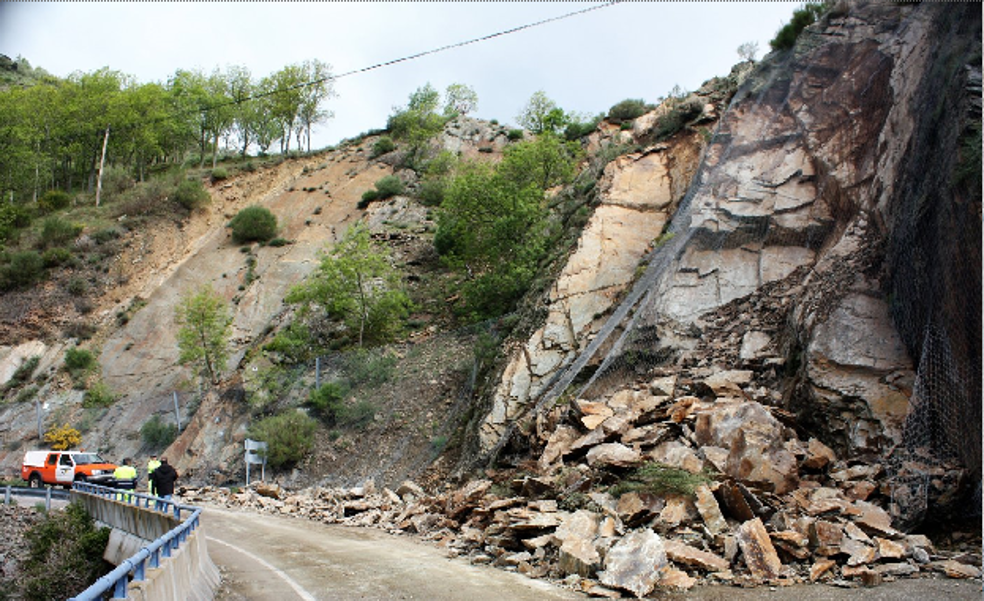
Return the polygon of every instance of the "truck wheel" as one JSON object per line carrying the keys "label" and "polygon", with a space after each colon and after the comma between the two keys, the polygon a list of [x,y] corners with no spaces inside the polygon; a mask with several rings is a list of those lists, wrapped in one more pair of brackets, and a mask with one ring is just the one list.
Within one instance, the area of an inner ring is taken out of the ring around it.
{"label": "truck wheel", "polygon": [[29,488],[40,488],[42,485],[42,478],[38,473],[34,472],[29,476],[28,483]]}

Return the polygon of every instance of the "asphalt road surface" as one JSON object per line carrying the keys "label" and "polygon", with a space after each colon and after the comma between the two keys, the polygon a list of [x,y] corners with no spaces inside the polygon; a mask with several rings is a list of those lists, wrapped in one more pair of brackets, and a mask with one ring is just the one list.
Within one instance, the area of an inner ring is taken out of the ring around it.
{"label": "asphalt road surface", "polygon": [[[376,530],[327,525],[307,520],[206,508],[203,517],[210,556],[220,569],[223,580],[216,601],[343,601],[355,600],[382,601],[415,599],[430,601],[522,601],[583,600],[589,598],[541,581],[486,566],[472,566],[463,559],[448,559],[442,551],[426,543]],[[680,593],[656,592],[651,598],[673,601],[976,601],[982,598],[981,582],[944,579],[908,579],[869,588],[846,589],[823,585],[741,589],[733,587],[699,587]]]}

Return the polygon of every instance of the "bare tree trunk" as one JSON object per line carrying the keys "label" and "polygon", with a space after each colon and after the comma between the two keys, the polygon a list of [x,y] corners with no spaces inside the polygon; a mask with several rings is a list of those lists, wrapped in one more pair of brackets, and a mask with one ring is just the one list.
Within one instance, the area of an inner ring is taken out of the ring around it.
{"label": "bare tree trunk", "polygon": [[106,152],[110,130],[109,126],[106,127],[102,148],[98,174],[97,183],[95,203],[97,207],[100,206],[100,202],[102,183],[102,179],[104,167]]}
{"label": "bare tree trunk", "polygon": [[215,169],[217,162],[217,148],[218,146],[219,134],[217,130],[214,132],[213,141],[212,166],[212,169]]}

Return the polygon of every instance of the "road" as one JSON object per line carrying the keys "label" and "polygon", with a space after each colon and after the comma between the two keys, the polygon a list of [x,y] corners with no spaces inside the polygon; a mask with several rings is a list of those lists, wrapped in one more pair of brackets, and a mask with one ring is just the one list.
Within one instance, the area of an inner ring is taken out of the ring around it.
{"label": "road", "polygon": [[353,600],[382,601],[412,599],[435,601],[499,601],[505,599],[520,601],[584,600],[588,597],[555,587],[547,583],[487,566],[475,566],[462,559],[449,559],[436,547],[376,530],[327,525],[306,520],[228,511],[205,507],[203,518],[209,553],[222,572],[223,582],[216,601],[346,601]]}
{"label": "road", "polygon": [[[348,601],[352,600],[381,601],[416,599],[432,601],[528,601],[583,600],[589,597],[495,568],[469,565],[464,559],[449,559],[440,550],[428,544],[374,530],[327,525],[306,520],[224,510],[206,507],[203,517],[210,555],[222,572],[223,582],[216,601]],[[669,601],[975,601],[981,599],[981,582],[929,578],[902,580],[871,588],[844,589],[825,585],[804,585],[747,589],[724,586],[698,587],[684,593],[656,592],[653,598]]]}

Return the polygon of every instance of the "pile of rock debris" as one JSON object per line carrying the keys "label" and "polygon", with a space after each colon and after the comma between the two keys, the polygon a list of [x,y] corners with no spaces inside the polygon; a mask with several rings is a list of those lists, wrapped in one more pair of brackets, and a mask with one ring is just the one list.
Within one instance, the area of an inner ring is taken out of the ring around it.
{"label": "pile of rock debris", "polygon": [[641,386],[616,392],[601,402],[578,401],[559,406],[532,424],[530,437],[544,442],[538,461],[508,472],[492,472],[457,489],[430,494],[409,480],[394,490],[376,487],[372,481],[351,489],[318,487],[290,493],[278,486],[261,484],[238,491],[207,487],[179,491],[186,502],[234,506],[334,523],[378,527],[397,533],[412,533],[436,542],[451,555],[515,570],[534,578],[552,578],[588,594],[605,597],[646,596],[658,587],[689,588],[705,581],[742,586],[825,582],[842,586],[868,586],[896,578],[941,574],[955,578],[980,578],[980,538],[970,533],[953,550],[937,550],[927,536],[897,531],[886,508],[890,500],[880,464],[839,460],[834,451],[817,439],[800,440],[782,411],[758,402],[748,393],[752,372],[731,371],[712,374],[695,385],[680,386],[676,376],[659,377]]}

